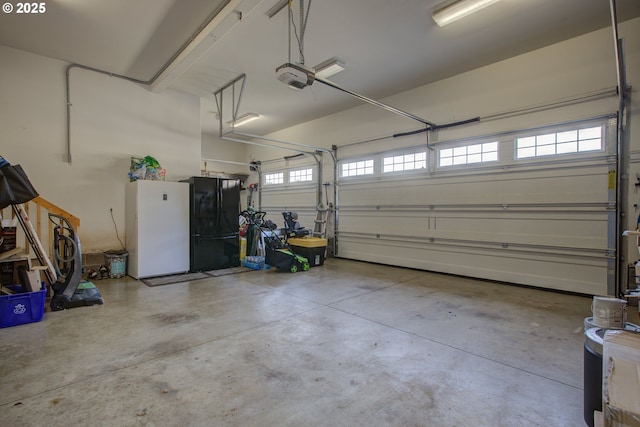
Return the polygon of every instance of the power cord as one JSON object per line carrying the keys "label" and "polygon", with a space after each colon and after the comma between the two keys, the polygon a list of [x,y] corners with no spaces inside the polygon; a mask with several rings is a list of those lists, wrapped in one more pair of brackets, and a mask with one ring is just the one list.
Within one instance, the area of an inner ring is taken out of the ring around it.
{"label": "power cord", "polygon": [[121,245],[122,249],[122,250],[126,250],[125,246],[121,240],[119,236],[119,235],[116,222],[115,221],[113,214],[113,210],[114,209],[110,208],[110,212],[113,224],[114,224],[115,232],[116,232],[116,236]]}
{"label": "power cord", "polygon": [[304,48],[304,37],[306,29],[306,25],[308,20],[310,8],[312,0],[309,0],[306,13],[304,17],[302,17],[304,0],[302,0],[300,7],[301,7],[300,14],[301,22],[300,35],[298,35],[298,29],[296,26],[291,5],[291,0],[289,3],[289,13],[290,23],[293,27],[295,36],[298,44],[298,50],[301,64],[305,65]]}

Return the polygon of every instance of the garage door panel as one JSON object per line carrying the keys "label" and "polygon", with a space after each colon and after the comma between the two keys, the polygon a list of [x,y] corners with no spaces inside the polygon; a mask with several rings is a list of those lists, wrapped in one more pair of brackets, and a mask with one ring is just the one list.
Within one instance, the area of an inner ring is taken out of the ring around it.
{"label": "garage door panel", "polygon": [[389,212],[385,213],[371,214],[365,211],[361,211],[361,215],[356,212],[346,212],[340,214],[340,225],[341,229],[347,230],[358,233],[372,234],[389,233],[392,229],[393,235],[404,236],[411,236],[418,235],[423,237],[427,237],[428,231],[427,225],[427,220],[425,216],[404,212]]}
{"label": "garage door panel", "polygon": [[608,222],[606,210],[602,207],[598,210],[579,212],[564,212],[558,211],[531,213],[498,211],[490,212],[460,212],[452,211],[445,213],[432,210],[427,207],[407,209],[408,210],[364,208],[351,207],[340,209],[340,229],[358,233],[395,235],[405,237],[416,236],[465,240],[474,240],[515,244],[573,247],[605,251],[607,246],[606,235]]}
{"label": "garage door panel", "polygon": [[[408,248],[407,242],[398,242],[394,244],[343,237],[340,241],[340,256],[347,258],[467,276],[485,278],[512,283],[519,283],[546,288],[590,294],[600,294],[606,283],[606,259],[593,257],[556,257],[526,252],[520,254],[488,249],[459,248],[436,245],[432,247],[423,244]],[[504,268],[505,263],[509,264],[509,269]]]}
{"label": "garage door panel", "polygon": [[376,205],[387,206],[401,204],[406,205],[409,199],[415,204],[441,205],[458,204],[462,202],[466,204],[534,204],[538,203],[555,204],[587,204],[600,203],[607,198],[607,182],[602,180],[602,176],[609,171],[606,167],[601,166],[597,168],[590,167],[588,173],[583,172],[577,176],[567,176],[561,174],[545,177],[536,177],[510,176],[506,174],[489,179],[485,177],[481,179],[468,177],[463,181],[450,178],[419,179],[411,185],[401,181],[397,181],[383,183],[374,181],[364,184],[340,183],[340,205],[356,206],[361,205],[371,205],[374,199]]}
{"label": "garage door panel", "polygon": [[520,244],[539,245],[557,247],[573,247],[606,251],[607,243],[605,238],[607,230],[607,218],[594,219],[578,221],[571,219],[550,218],[533,221],[514,218],[488,217],[484,218],[475,216],[465,218],[435,217],[433,222],[435,225],[430,234],[434,237],[467,240],[475,240],[495,242],[501,242],[509,244]]}
{"label": "garage door panel", "polygon": [[340,191],[340,201],[348,206],[379,205],[395,205],[400,203],[405,204],[407,200],[412,200],[416,203],[421,203],[423,204],[427,202],[428,195],[424,190],[423,186],[396,187],[387,185],[376,185],[367,187],[359,185],[349,185],[341,184]]}
{"label": "garage door panel", "polygon": [[280,191],[262,191],[262,202],[263,206],[315,206],[316,202],[316,186],[299,186],[295,187],[282,188]]}

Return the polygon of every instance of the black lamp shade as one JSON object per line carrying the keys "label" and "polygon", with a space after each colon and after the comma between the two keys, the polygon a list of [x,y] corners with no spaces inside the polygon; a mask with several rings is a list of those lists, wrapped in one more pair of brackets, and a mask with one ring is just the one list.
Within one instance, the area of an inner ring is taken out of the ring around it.
{"label": "black lamp shade", "polygon": [[27,177],[24,171],[20,165],[5,165],[0,168],[0,210],[12,204],[18,204],[25,203],[38,196],[38,194]]}

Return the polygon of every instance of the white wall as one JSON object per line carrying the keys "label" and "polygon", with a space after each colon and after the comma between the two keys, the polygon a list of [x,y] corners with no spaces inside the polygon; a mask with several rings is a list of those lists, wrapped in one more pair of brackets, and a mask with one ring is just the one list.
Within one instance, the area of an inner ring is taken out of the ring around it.
{"label": "white wall", "polygon": [[[246,144],[223,140],[215,135],[204,133],[202,135],[202,159],[207,159],[206,170],[210,172],[233,173],[238,173],[249,174],[249,166],[236,164],[230,162],[244,163],[248,163]],[[204,163],[200,166],[204,169]],[[217,162],[216,160],[222,160]]]}
{"label": "white wall", "polygon": [[66,142],[65,63],[60,61],[0,46],[0,154],[13,164],[21,164],[40,196],[81,218],[79,233],[84,253],[120,248],[110,213],[111,207],[122,240],[124,243],[125,189],[131,156],[152,155],[167,169],[167,180],[174,181],[199,174],[201,149],[199,98],[170,90],[156,95],[141,86],[124,80],[76,68],[71,70],[71,140],[72,164],[65,162]]}

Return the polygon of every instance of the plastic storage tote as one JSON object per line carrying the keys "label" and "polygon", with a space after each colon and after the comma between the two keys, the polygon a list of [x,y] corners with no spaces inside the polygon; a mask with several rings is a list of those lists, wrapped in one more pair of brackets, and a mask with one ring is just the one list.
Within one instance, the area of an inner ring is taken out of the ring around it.
{"label": "plastic storage tote", "polygon": [[[29,323],[38,322],[43,319],[47,289],[44,288],[38,291],[19,293],[12,295],[8,295],[0,296],[0,328],[4,328]],[[7,287],[17,292],[22,292],[22,286],[9,286]]]}

